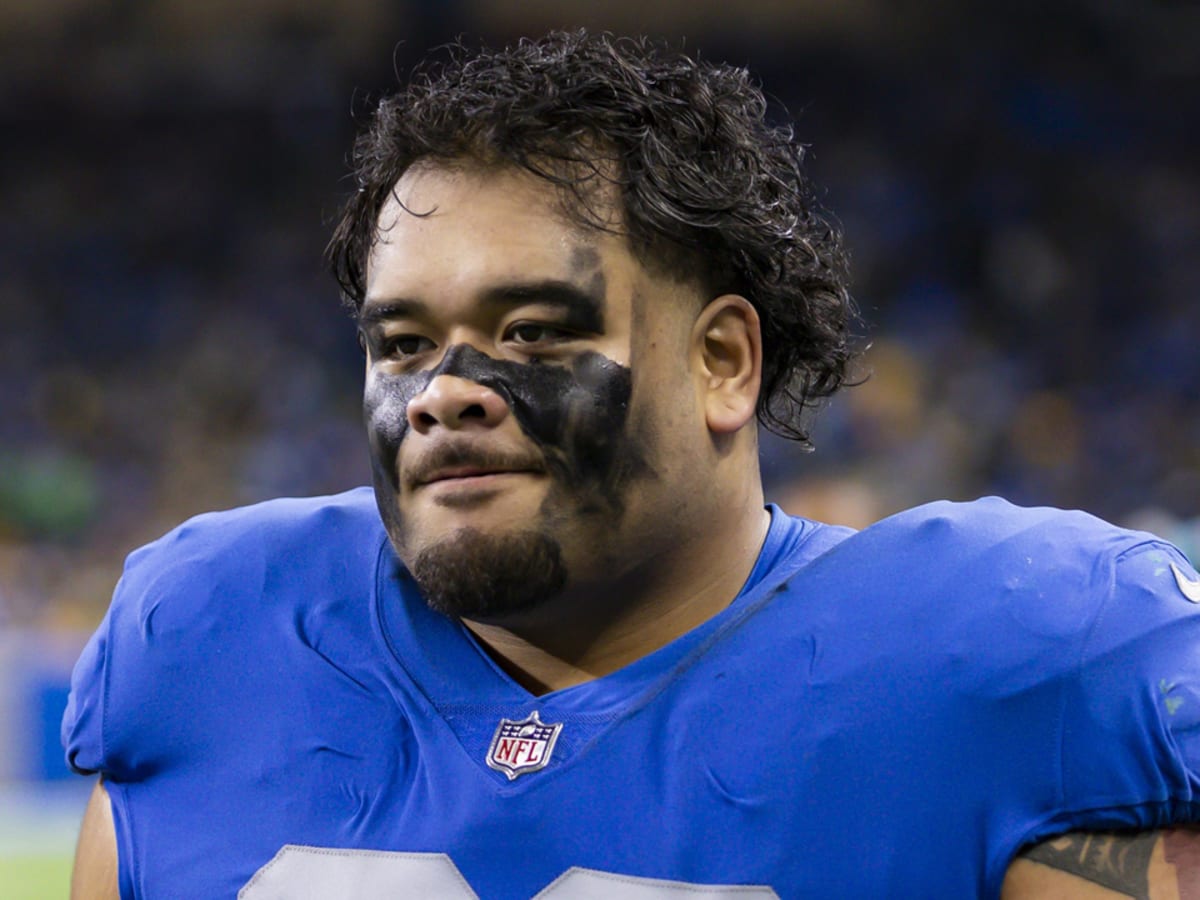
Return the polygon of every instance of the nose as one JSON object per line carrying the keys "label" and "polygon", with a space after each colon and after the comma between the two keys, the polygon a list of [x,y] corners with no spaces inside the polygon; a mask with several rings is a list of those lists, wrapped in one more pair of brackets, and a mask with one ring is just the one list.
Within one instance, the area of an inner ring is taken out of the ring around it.
{"label": "nose", "polygon": [[407,408],[407,416],[411,428],[418,433],[427,434],[437,426],[457,430],[477,426],[487,428],[495,427],[508,415],[509,409],[505,399],[490,388],[473,381],[452,375],[441,374],[434,377],[422,392],[413,397]]}

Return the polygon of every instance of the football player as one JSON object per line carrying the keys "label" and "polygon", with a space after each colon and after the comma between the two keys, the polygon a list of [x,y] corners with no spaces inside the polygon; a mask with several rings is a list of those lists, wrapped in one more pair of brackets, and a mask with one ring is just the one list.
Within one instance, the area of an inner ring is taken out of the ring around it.
{"label": "football player", "polygon": [[841,238],[817,205],[792,130],[766,124],[764,97],[745,70],[696,60],[650,43],[571,32],[477,53],[459,49],[383,101],[354,153],[357,187],[334,234],[330,255],[366,354],[364,405],[374,485],[329,498],[287,499],[197,517],[131,556],[109,612],[78,663],[62,732],[72,766],[100,776],[80,835],[74,897],[685,898],[755,897],[1186,896],[1200,884],[1191,822],[1200,817],[1200,584],[1188,561],[1171,545],[1076,512],[1018,508],[998,499],[924,505],[854,533],[765,508],[758,469],[756,423],[806,441],[805,412],[845,382],[852,317]]}

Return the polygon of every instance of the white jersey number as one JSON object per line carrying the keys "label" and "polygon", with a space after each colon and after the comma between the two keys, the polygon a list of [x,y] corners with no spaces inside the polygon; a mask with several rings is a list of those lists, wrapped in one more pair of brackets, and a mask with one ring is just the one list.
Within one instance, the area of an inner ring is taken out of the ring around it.
{"label": "white jersey number", "polygon": [[[340,898],[386,898],[397,900],[438,897],[447,900],[478,900],[478,896],[446,854],[352,850],[286,845],[238,893],[239,900],[333,900]],[[572,867],[535,896],[534,900],[686,900],[765,900],[779,896],[768,887],[703,885],[620,875]]]}

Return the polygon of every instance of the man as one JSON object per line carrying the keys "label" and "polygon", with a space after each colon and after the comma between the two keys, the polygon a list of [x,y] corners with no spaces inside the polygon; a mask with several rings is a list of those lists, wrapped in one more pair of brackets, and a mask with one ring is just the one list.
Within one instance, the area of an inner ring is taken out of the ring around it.
{"label": "man", "polygon": [[817,211],[792,133],[764,125],[764,100],[744,72],[671,54],[646,43],[571,33],[495,52],[457,53],[384,102],[354,154],[359,185],[332,240],[332,257],[366,354],[365,410],[375,489],[201,516],[131,557],[109,613],[78,664],[63,734],[72,766],[103,775],[84,819],[73,889],[75,897],[747,897],[1186,896],[1200,884],[1192,832],[1169,827],[1199,819],[1200,583],[1176,548],[1077,513],[1018,509],[998,500],[920,507],[856,533],[763,509],[754,421],[805,440],[801,414],[844,382],[851,314],[839,237]]}

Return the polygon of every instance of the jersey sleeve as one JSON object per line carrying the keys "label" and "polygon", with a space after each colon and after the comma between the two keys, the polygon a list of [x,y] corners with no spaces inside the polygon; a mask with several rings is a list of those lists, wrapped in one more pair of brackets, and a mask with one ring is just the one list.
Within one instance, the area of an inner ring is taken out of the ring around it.
{"label": "jersey sleeve", "polygon": [[150,720],[161,701],[162,680],[145,677],[148,664],[145,639],[158,585],[172,567],[166,560],[177,537],[173,534],[130,554],[106,615],[86,645],[73,670],[69,697],[60,732],[69,767],[82,774],[102,773],[114,782],[134,779],[139,761],[122,752],[125,735],[142,731],[152,734],[153,728],[142,728],[141,723]]}
{"label": "jersey sleeve", "polygon": [[1108,593],[1083,641],[1076,680],[1066,694],[1063,713],[1062,783],[1067,808],[1084,815],[1072,828],[1154,828],[1174,823],[1200,821],[1200,611],[1198,575],[1179,550],[1163,542],[1147,541],[1124,550],[1108,561]]}
{"label": "jersey sleeve", "polygon": [[73,670],[69,696],[61,727],[61,739],[66,752],[66,761],[73,770],[83,775],[94,774],[104,768],[104,748],[103,725],[108,636],[112,608],[89,640]]}

